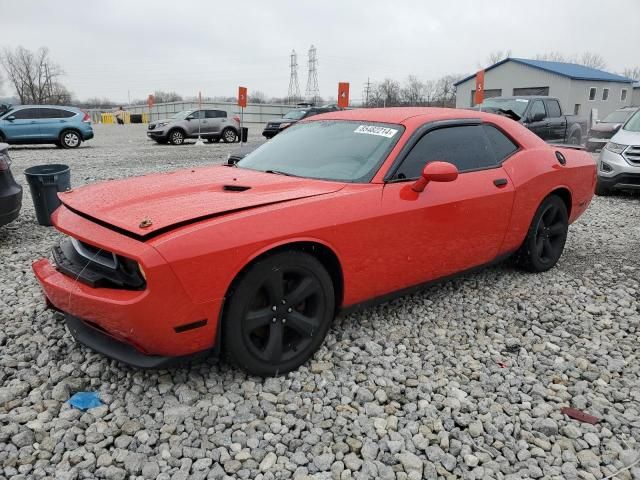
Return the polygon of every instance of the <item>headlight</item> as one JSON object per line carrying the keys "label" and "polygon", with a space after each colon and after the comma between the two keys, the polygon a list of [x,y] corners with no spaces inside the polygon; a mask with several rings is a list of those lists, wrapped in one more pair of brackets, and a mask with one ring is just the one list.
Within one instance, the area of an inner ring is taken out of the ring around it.
{"label": "headlight", "polygon": [[279,126],[280,129],[283,129],[291,125],[290,121],[289,123],[281,123]]}
{"label": "headlight", "polygon": [[605,146],[606,149],[614,153],[620,154],[621,153],[628,147],[628,145],[620,144],[612,142],[608,142]]}
{"label": "headlight", "polygon": [[156,124],[156,128],[161,127],[167,126],[168,122],[161,122]]}
{"label": "headlight", "polygon": [[0,153],[0,171],[8,170],[11,164],[11,160],[8,154],[2,153]]}

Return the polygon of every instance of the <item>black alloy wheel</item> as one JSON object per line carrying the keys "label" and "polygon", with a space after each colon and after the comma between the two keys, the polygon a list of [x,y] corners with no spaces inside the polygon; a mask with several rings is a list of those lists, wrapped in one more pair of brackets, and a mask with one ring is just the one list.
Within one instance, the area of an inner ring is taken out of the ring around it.
{"label": "black alloy wheel", "polygon": [[544,200],[538,209],[531,224],[526,238],[516,257],[520,264],[528,270],[535,272],[542,272],[550,269],[557,263],[563,251],[567,236],[568,228],[568,216],[567,209],[562,199],[554,194]]}
{"label": "black alloy wheel", "polygon": [[320,346],[327,332],[334,315],[335,303],[333,285],[327,272],[316,258],[298,251],[291,251],[276,254],[256,263],[249,268],[232,292],[229,307],[226,312],[223,327],[223,347],[228,359],[253,374],[267,376],[285,373],[304,363]]}

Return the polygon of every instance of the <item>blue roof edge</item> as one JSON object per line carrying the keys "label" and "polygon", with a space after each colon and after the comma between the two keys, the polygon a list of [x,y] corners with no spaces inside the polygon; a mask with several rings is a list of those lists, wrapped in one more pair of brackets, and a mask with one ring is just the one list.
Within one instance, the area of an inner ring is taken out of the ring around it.
{"label": "blue roof edge", "polygon": [[[554,70],[554,69],[531,63],[537,61],[526,59],[508,57],[484,69],[485,72],[497,67],[509,61],[513,61],[517,63],[565,77],[577,80],[602,81],[624,83],[628,83],[632,84],[636,82],[635,80],[625,77],[589,67],[584,67],[599,72],[601,72],[616,78],[596,78],[577,75],[572,75]],[[477,72],[476,72],[454,83],[454,87],[469,80],[477,75]],[[578,65],[565,62],[550,62],[553,63],[564,63],[567,65]]]}

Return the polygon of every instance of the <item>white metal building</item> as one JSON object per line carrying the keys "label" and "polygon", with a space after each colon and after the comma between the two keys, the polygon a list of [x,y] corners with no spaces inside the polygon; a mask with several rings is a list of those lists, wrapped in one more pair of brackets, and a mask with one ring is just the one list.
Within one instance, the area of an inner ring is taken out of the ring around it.
{"label": "white metal building", "polygon": [[[593,109],[597,110],[597,118],[602,118],[620,107],[631,106],[634,95],[634,80],[615,74],[577,64],[515,58],[507,58],[485,69],[484,87],[485,91],[485,98],[500,96],[525,95],[548,95],[558,98],[565,114],[572,114],[589,117]],[[476,73],[456,82],[456,108],[467,108],[474,105]]]}

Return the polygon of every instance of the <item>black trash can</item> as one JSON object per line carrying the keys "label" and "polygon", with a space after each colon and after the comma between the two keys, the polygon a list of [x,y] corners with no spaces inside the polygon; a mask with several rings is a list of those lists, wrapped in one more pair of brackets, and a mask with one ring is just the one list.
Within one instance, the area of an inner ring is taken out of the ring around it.
{"label": "black trash can", "polygon": [[141,124],[143,119],[143,118],[142,114],[130,114],[130,123],[133,124]]}
{"label": "black trash can", "polygon": [[246,127],[242,127],[241,141],[244,143],[248,142],[247,141],[248,135],[248,128]]}
{"label": "black trash can", "polygon": [[51,226],[51,215],[61,203],[57,196],[58,192],[63,192],[70,189],[70,169],[67,165],[59,164],[44,165],[34,166],[26,169],[24,173],[28,182],[36,213],[37,220],[40,225],[47,226]]}

